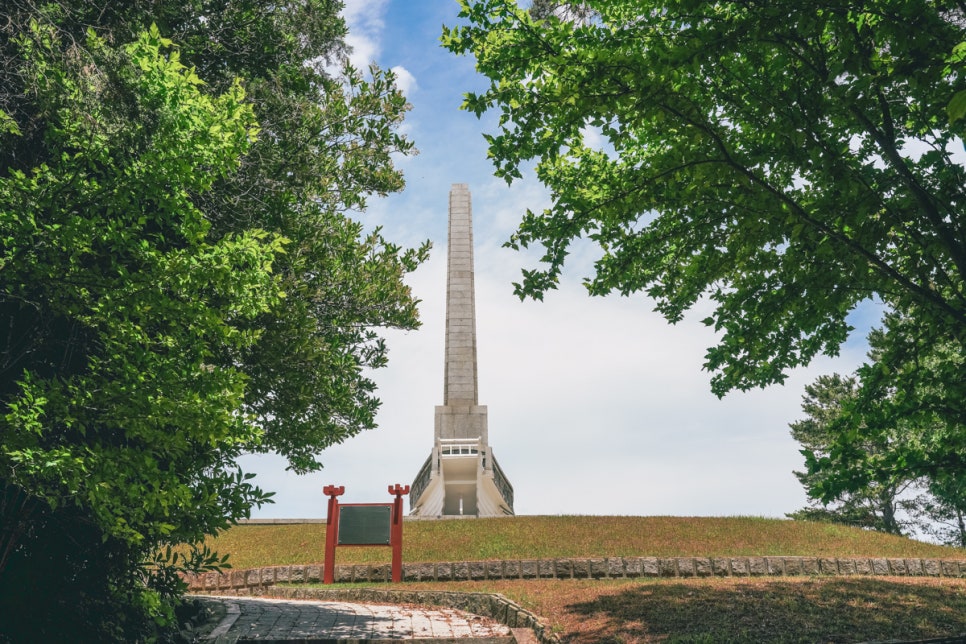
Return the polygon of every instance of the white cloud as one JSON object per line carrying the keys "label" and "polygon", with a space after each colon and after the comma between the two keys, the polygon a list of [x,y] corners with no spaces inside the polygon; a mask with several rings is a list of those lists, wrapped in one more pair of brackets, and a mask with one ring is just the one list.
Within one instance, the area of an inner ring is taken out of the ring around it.
{"label": "white cloud", "polygon": [[418,89],[416,79],[411,72],[401,65],[398,65],[391,68],[391,71],[395,74],[396,80],[396,86],[404,95],[409,96]]}
{"label": "white cloud", "polygon": [[346,38],[346,43],[352,50],[349,56],[350,61],[355,68],[363,70],[367,69],[370,63],[375,62],[381,51],[381,39],[384,26],[383,16],[387,5],[387,0],[346,0],[345,5],[341,13],[347,24],[349,32]]}

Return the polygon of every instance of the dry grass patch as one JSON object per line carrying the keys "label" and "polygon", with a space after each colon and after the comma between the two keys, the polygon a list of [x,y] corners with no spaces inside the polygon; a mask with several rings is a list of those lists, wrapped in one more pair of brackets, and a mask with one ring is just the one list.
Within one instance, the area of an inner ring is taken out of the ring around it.
{"label": "dry grass patch", "polygon": [[393,587],[502,593],[545,619],[567,644],[633,644],[647,642],[823,643],[916,640],[966,634],[966,579],[886,578],[723,579],[575,580],[507,581],[407,584]]}

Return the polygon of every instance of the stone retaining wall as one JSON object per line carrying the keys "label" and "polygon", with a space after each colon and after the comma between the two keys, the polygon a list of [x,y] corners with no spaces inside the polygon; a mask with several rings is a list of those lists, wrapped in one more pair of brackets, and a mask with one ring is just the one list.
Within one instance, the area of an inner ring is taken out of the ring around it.
{"label": "stone retaining wall", "polygon": [[[643,577],[732,577],[840,575],[966,577],[966,560],[877,558],[753,557],[704,558],[700,557],[661,558],[651,557],[621,557],[616,558],[486,561],[442,563],[403,563],[403,580],[407,582],[530,579],[632,578]],[[203,592],[262,588],[279,584],[320,583],[323,578],[323,565],[291,565],[193,575],[186,577],[190,590]],[[376,565],[357,565],[335,565],[334,577],[337,582],[361,582],[368,583],[389,582],[391,574],[390,564]]]}

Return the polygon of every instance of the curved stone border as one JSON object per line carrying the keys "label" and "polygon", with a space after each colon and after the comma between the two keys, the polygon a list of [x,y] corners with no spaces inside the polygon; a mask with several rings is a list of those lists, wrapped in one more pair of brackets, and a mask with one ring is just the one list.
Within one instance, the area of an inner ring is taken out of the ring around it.
{"label": "curved stone border", "polygon": [[[403,580],[407,582],[534,579],[606,579],[649,577],[735,577],[845,575],[892,576],[966,577],[966,560],[880,558],[754,557],[688,557],[668,558],[646,557],[621,557],[615,558],[485,561],[403,564]],[[220,591],[270,587],[280,583],[319,583],[323,578],[323,565],[292,565],[228,571],[224,573],[205,573],[185,576],[191,591]],[[333,578],[340,583],[377,583],[390,581],[390,564],[372,565],[336,565]]]}

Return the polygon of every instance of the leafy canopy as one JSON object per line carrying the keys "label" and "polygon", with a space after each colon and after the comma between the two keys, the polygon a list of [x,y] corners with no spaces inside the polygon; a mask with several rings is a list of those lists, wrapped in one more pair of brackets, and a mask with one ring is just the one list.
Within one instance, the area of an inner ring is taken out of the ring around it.
{"label": "leafy canopy", "polygon": [[397,130],[409,106],[388,73],[373,67],[367,74],[336,64],[344,51],[345,27],[335,0],[190,0],[186,2],[113,3],[10,0],[0,32],[0,395],[0,638],[36,636],[49,640],[136,641],[152,639],[151,623],[168,623],[182,587],[177,572],[221,566],[225,561],[204,549],[173,549],[219,531],[270,499],[235,463],[242,452],[277,451],[299,472],[319,469],[322,449],[374,426],[379,403],[368,371],[386,364],[381,327],[418,327],[416,302],[403,279],[426,256],[426,248],[403,250],[346,215],[365,206],[368,196],[401,190],[405,182],[391,159],[414,148]]}
{"label": "leafy canopy", "polygon": [[807,470],[795,473],[804,486],[813,506],[791,516],[854,523],[889,532],[916,530],[953,545],[966,545],[966,487],[963,475],[966,458],[966,432],[964,428],[962,369],[965,363],[961,345],[919,329],[920,322],[914,315],[892,312],[885,316],[885,327],[871,331],[869,359],[850,377],[823,376],[807,388],[802,407],[807,417],[791,425],[793,437],[803,445]]}
{"label": "leafy canopy", "polygon": [[[243,350],[259,338],[247,323],[270,309],[283,295],[271,265],[283,252],[283,238],[256,229],[216,239],[208,236],[210,225],[191,198],[237,168],[257,129],[254,115],[237,83],[221,94],[204,95],[198,79],[154,27],[124,48],[112,49],[92,33],[76,63],[58,57],[56,32],[36,23],[19,41],[35,102],[48,114],[43,135],[49,159],[28,169],[12,168],[0,180],[0,312],[5,320],[2,434],[0,458],[4,497],[1,578],[12,557],[14,571],[32,558],[29,546],[50,515],[84,507],[85,523],[96,524],[103,548],[125,551],[137,561],[165,543],[195,540],[227,524],[241,506],[264,502],[267,496],[246,482],[233,460],[248,446],[258,444],[260,433],[241,410],[247,377],[237,367],[212,361],[217,353]],[[211,565],[205,552],[186,565]],[[127,589],[131,580],[122,578],[115,585]],[[132,116],[140,115],[139,127],[130,127]],[[141,595],[141,601],[154,604],[151,593]]]}
{"label": "leafy canopy", "polygon": [[525,270],[517,294],[539,298],[555,286],[573,240],[590,238],[602,252],[586,285],[591,294],[644,292],[655,298],[658,310],[673,323],[704,296],[716,306],[705,322],[720,332],[720,342],[706,354],[716,394],[782,381],[789,368],[807,363],[819,353],[835,354],[850,330],[846,316],[862,301],[877,297],[902,310],[914,308],[924,324],[962,344],[966,339],[966,218],[962,217],[966,171],[951,156],[960,146],[964,120],[950,122],[946,107],[966,82],[950,52],[966,38],[964,8],[952,0],[864,0],[860,2],[775,0],[744,2],[590,0],[578,4],[594,13],[592,19],[570,19],[562,12],[540,12],[538,19],[511,0],[462,1],[461,15],[469,24],[444,29],[442,41],[455,54],[471,53],[490,87],[465,99],[464,108],[480,115],[491,109],[499,114],[499,131],[487,136],[496,174],[512,182],[527,162],[535,159],[537,177],[549,188],[553,205],[543,212],[527,212],[509,244],[514,247],[545,246],[544,268]]}

